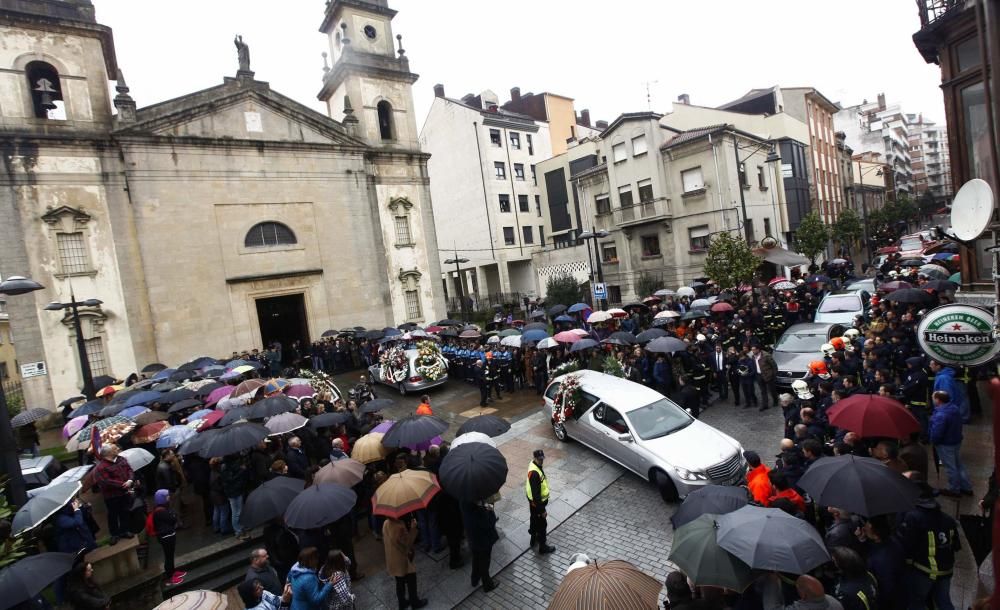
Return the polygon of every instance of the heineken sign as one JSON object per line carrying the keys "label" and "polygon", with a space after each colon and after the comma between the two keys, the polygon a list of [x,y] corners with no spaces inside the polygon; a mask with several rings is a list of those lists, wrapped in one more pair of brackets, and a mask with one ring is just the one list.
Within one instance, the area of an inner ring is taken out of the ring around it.
{"label": "heineken sign", "polygon": [[917,330],[917,337],[920,346],[928,356],[945,364],[960,365],[975,365],[987,362],[995,357],[1000,349],[1000,344],[993,337],[994,316],[987,310],[967,305],[956,305],[938,307],[926,313]]}

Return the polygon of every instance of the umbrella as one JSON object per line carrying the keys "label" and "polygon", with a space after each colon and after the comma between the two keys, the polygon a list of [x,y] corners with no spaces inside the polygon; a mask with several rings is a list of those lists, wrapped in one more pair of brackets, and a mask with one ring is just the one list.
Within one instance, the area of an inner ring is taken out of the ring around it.
{"label": "umbrella", "polygon": [[111,402],[102,408],[98,413],[98,417],[108,417],[118,415],[121,411],[125,409],[125,404],[122,402],[114,403],[116,402]]}
{"label": "umbrella", "polygon": [[777,276],[768,281],[768,286],[770,287],[775,285],[775,284],[788,281],[787,277],[781,276]]}
{"label": "umbrella", "polygon": [[278,395],[266,398],[250,406],[248,416],[249,419],[258,419],[295,411],[299,404],[293,399],[284,395]]}
{"label": "umbrella", "polygon": [[912,433],[920,430],[920,425],[916,418],[898,401],[877,395],[856,394],[840,400],[828,409],[827,414],[830,424],[868,438],[877,437],[884,437],[900,439],[906,438]]}
{"label": "umbrella", "polygon": [[285,388],[285,394],[290,397],[297,398],[312,397],[316,395],[316,391],[311,385],[291,385]]}
{"label": "umbrella", "polygon": [[575,343],[581,339],[580,335],[577,334],[570,331],[564,331],[557,334],[553,337],[557,342],[566,343]]}
{"label": "umbrella", "polygon": [[666,310],[657,313],[654,317],[654,319],[663,319],[678,318],[682,315],[678,312],[673,310]]}
{"label": "umbrella", "polygon": [[343,412],[333,412],[320,414],[313,417],[308,420],[309,425],[313,428],[321,428],[339,426],[344,424],[349,421],[351,417],[349,413],[345,411]]}
{"label": "umbrella", "polygon": [[548,337],[543,339],[536,344],[536,349],[548,349],[560,346],[556,338]]}
{"label": "umbrella", "polygon": [[67,481],[67,482],[51,484],[45,489],[37,493],[22,506],[14,515],[10,525],[11,529],[11,535],[15,537],[39,525],[72,500],[83,486],[77,481]]}
{"label": "umbrella", "polygon": [[803,574],[831,560],[820,535],[813,526],[776,508],[764,508],[748,505],[718,518],[717,543],[723,548],[755,569],[778,571],[793,574]]}
{"label": "umbrella", "polygon": [[915,258],[909,259],[902,261],[901,266],[906,267],[920,267],[924,265],[923,257],[919,258]]}
{"label": "umbrella", "polygon": [[142,406],[135,406],[124,409],[119,413],[122,417],[126,417],[134,421],[136,417],[151,410],[146,407]]}
{"label": "umbrella", "polygon": [[261,387],[266,384],[266,381],[261,379],[248,379],[237,385],[231,395],[238,396],[254,392]]}
{"label": "umbrella", "polygon": [[438,474],[441,486],[450,495],[461,501],[475,502],[493,495],[499,490],[506,480],[508,471],[508,466],[505,458],[497,449],[484,443],[467,443],[452,448],[441,462]]}
{"label": "umbrella", "polygon": [[701,318],[705,318],[710,317],[708,313],[702,310],[690,310],[681,316],[681,320],[688,320]]}
{"label": "umbrella", "polygon": [[146,424],[136,430],[133,434],[133,442],[140,444],[145,444],[157,440],[164,430],[170,427],[170,423],[162,421],[153,422]]}
{"label": "umbrella", "polygon": [[519,335],[509,335],[511,336],[506,336],[501,339],[500,344],[504,346],[507,346],[516,348],[520,348],[522,343],[522,337]]}
{"label": "umbrella", "polygon": [[610,308],[607,313],[611,314],[613,318],[624,318],[629,317],[629,313],[623,309],[619,308]]}
{"label": "umbrella", "polygon": [[380,423],[373,428],[372,428],[371,432],[375,432],[385,434],[395,424],[395,420],[387,420]]}
{"label": "umbrella", "polygon": [[652,340],[645,346],[645,350],[656,353],[670,353],[687,350],[688,344],[684,341],[675,337],[664,336]]}
{"label": "umbrella", "polygon": [[134,447],[121,451],[119,455],[126,460],[134,472],[152,463],[155,459],[153,454],[147,450],[139,447]]}
{"label": "umbrella", "polygon": [[476,416],[471,418],[460,426],[457,434],[462,435],[471,432],[479,432],[487,435],[491,437],[496,437],[508,431],[511,426],[506,420],[498,416],[489,414]]}
{"label": "umbrella", "polygon": [[142,391],[130,396],[125,403],[123,407],[129,407],[139,405],[143,405],[154,402],[162,402],[161,397],[165,395],[158,392],[152,391]]}
{"label": "umbrella", "polygon": [[728,303],[719,301],[711,305],[710,311],[717,313],[725,313],[734,311],[733,306]]}
{"label": "umbrella", "polygon": [[65,424],[62,430],[63,437],[68,439],[69,438],[78,432],[86,425],[89,418],[85,415],[73,418]]}
{"label": "umbrella", "polygon": [[652,328],[640,333],[636,338],[636,343],[647,343],[657,338],[668,336],[666,332],[661,329],[656,328]]}
{"label": "umbrella", "polygon": [[549,337],[549,333],[545,330],[539,329],[529,329],[524,332],[521,337],[523,342],[536,342]]}
{"label": "umbrella", "polygon": [[76,562],[77,553],[64,553],[48,552],[26,557],[0,571],[0,597],[7,608],[13,607],[33,598],[48,586],[69,572]]}
{"label": "umbrella", "polygon": [[695,310],[699,310],[706,309],[710,308],[711,304],[707,299],[697,299],[692,301],[690,305],[690,309]]}
{"label": "umbrella", "polygon": [[93,378],[93,386],[95,390],[99,390],[107,386],[116,384],[117,382],[114,378],[107,375],[100,375]]}
{"label": "umbrella", "polygon": [[668,289],[661,289],[654,292],[654,296],[661,297],[673,296],[677,294],[675,291]]}
{"label": "umbrella", "polygon": [[290,383],[287,379],[281,378],[272,378],[267,381],[263,387],[265,395],[270,395],[281,391],[290,385]]}
{"label": "umbrella", "polygon": [[597,347],[600,345],[597,341],[589,338],[582,338],[577,342],[573,344],[570,350],[571,353],[579,352]]}
{"label": "umbrella", "polygon": [[716,538],[717,526],[717,514],[705,513],[691,519],[675,531],[668,559],[673,562],[698,586],[714,586],[741,592],[749,586],[756,576],[747,564],[719,546]]}
{"label": "umbrella", "polygon": [[822,275],[813,275],[808,277],[805,281],[810,284],[815,283],[830,283],[830,278],[826,276]]}
{"label": "umbrella", "polygon": [[515,328],[510,328],[502,330],[498,333],[501,338],[512,336],[519,336],[521,333],[521,331]]}
{"label": "umbrella", "polygon": [[620,560],[614,560],[602,563],[597,562],[574,569],[565,575],[548,606],[549,610],[576,610],[585,608],[589,610],[614,610],[626,608],[636,610],[655,610],[658,606],[658,598],[662,585],[660,581],[646,574],[629,562]]}
{"label": "umbrella", "polygon": [[198,431],[188,426],[182,425],[178,425],[163,429],[156,440],[156,445],[157,449],[178,447],[195,436]]}
{"label": "umbrella", "polygon": [[548,316],[555,316],[562,313],[562,312],[566,311],[567,307],[561,304],[557,304],[547,309]]}
{"label": "umbrella", "polygon": [[188,422],[196,421],[212,413],[218,412],[213,409],[202,409],[190,414],[187,418],[186,418]]}
{"label": "umbrella", "polygon": [[101,399],[94,399],[83,404],[72,411],[69,415],[70,419],[99,412],[105,404]]}
{"label": "umbrella", "polygon": [[949,280],[943,280],[940,279],[936,280],[928,281],[920,287],[925,290],[933,290],[937,292],[952,292],[958,289],[959,285]]}
{"label": "umbrella", "polygon": [[350,512],[357,500],[357,494],[347,487],[334,483],[314,484],[299,493],[290,503],[284,513],[284,521],[287,526],[300,529],[316,529],[334,522]]}
{"label": "umbrella", "polygon": [[[566,315],[560,315],[554,319],[554,322],[561,323],[567,322],[570,323],[575,322],[575,319],[573,317]],[[599,321],[605,321],[603,320],[596,320]],[[589,322],[589,317],[588,320]]]}
{"label": "umbrella", "polygon": [[436,477],[428,471],[407,470],[390,476],[375,491],[372,499],[373,513],[397,519],[413,511],[426,508],[431,500],[441,489]]}
{"label": "umbrella", "polygon": [[362,463],[367,464],[383,460],[388,455],[388,449],[381,443],[385,434],[379,433],[370,433],[357,439],[354,444],[351,450],[351,458]]}
{"label": "umbrella", "polygon": [[896,290],[913,288],[912,284],[905,281],[892,281],[884,283],[878,285],[878,290],[887,293],[892,292]]}
{"label": "umbrella", "polygon": [[793,290],[797,287],[795,283],[787,280],[778,282],[770,286],[773,290]]}
{"label": "umbrella", "polygon": [[82,444],[90,441],[92,431],[96,429],[102,432],[114,426],[120,425],[124,429],[130,430],[135,427],[135,423],[127,418],[119,416],[114,416],[99,420],[90,425],[83,428],[77,436],[78,443]]}
{"label": "umbrella", "polygon": [[918,273],[936,279],[944,279],[948,278],[951,272],[943,266],[935,264],[925,264],[918,269]]}
{"label": "umbrella", "polygon": [[340,331],[332,330],[326,330],[321,334],[321,338],[334,337],[341,333],[338,332]]}
{"label": "umbrella", "polygon": [[279,476],[265,482],[251,492],[246,498],[240,520],[241,525],[246,529],[256,527],[284,514],[290,503],[304,488],[304,480],[285,476]]}
{"label": "umbrella", "polygon": [[225,414],[220,421],[219,425],[224,427],[235,423],[239,421],[248,419],[250,408],[245,406],[243,407],[236,407],[225,412]]}
{"label": "umbrella", "polygon": [[689,494],[671,518],[671,522],[675,529],[680,527],[694,520],[700,515],[708,513],[715,515],[728,514],[748,504],[747,492],[745,488],[739,487],[715,485],[707,485],[698,488]]}
{"label": "umbrella", "polygon": [[[587,317],[586,322],[590,324],[606,322],[614,318],[610,312],[604,311],[597,311],[592,313]],[[563,321],[559,319],[567,316],[560,316],[560,318],[556,318],[556,322]],[[571,318],[565,321],[572,321],[572,318]]]}
{"label": "umbrella", "polygon": [[187,425],[200,432],[212,427],[224,417],[226,413],[218,410],[213,410],[204,416],[193,421],[189,421]]}
{"label": "umbrella", "polygon": [[916,304],[930,304],[936,300],[934,296],[921,289],[910,288],[896,290],[885,296],[885,300],[892,302]]}
{"label": "umbrella", "polygon": [[285,434],[305,426],[309,420],[301,415],[289,412],[273,416],[266,421],[264,425],[270,432],[269,436]]}
{"label": "umbrella", "polygon": [[602,341],[602,343],[625,346],[635,345],[636,341],[636,336],[629,332],[620,331],[613,333],[607,338]]}
{"label": "umbrella", "polygon": [[533,310],[528,316],[533,319],[544,318],[546,313],[541,310]]}
{"label": "umbrella", "polygon": [[169,416],[166,413],[158,411],[148,411],[135,417],[134,420],[138,426],[144,426],[156,422],[167,420]]}
{"label": "umbrella", "polygon": [[961,273],[953,273],[948,279],[948,280],[957,284],[961,284]]}
{"label": "umbrella", "polygon": [[459,337],[464,339],[471,338],[477,338],[481,337],[479,330],[463,330],[459,335]]}
{"label": "umbrella", "polygon": [[49,415],[53,412],[43,408],[35,407],[19,413],[10,420],[11,425],[16,428],[17,427],[28,425]]}
{"label": "umbrella", "polygon": [[167,368],[166,365],[159,363],[152,363],[147,365],[141,369],[141,373],[146,374],[151,374],[156,373],[163,370]]}
{"label": "umbrella", "polygon": [[198,454],[205,458],[221,457],[237,453],[255,446],[267,437],[270,431],[262,425],[254,423],[242,422],[223,428],[210,430],[201,435],[206,438],[198,443]]}
{"label": "umbrella", "polygon": [[68,398],[64,400],[58,404],[58,408],[61,409],[73,404],[82,400],[86,400],[86,397],[83,395],[76,395]]}
{"label": "umbrella", "polygon": [[450,426],[447,422],[435,416],[429,415],[410,415],[396,422],[385,434],[382,443],[388,447],[398,447],[418,444],[428,440],[444,432]]}
{"label": "umbrella", "polygon": [[458,446],[468,443],[481,443],[486,444],[492,447],[496,447],[496,444],[490,436],[481,432],[471,431],[459,435],[451,442],[451,449],[454,449]]}
{"label": "umbrella", "polygon": [[691,297],[695,296],[695,290],[687,286],[678,288],[677,292],[677,296],[682,297]]}
{"label": "umbrella", "polygon": [[206,406],[216,405],[220,400],[229,396],[234,392],[235,388],[232,386],[223,386],[211,391],[205,399]]}
{"label": "umbrella", "polygon": [[359,408],[359,413],[363,414],[368,413],[372,413],[391,408],[395,405],[395,401],[387,398],[378,398],[366,402]]}
{"label": "umbrella", "polygon": [[492,335],[494,336],[490,336],[487,340],[487,344],[499,344],[501,340],[501,338],[497,335]]}
{"label": "umbrella", "polygon": [[189,383],[188,388],[195,391],[195,398],[204,400],[214,391],[222,389],[229,389],[232,387],[216,381],[203,380],[198,382]]}
{"label": "umbrella", "polygon": [[228,599],[225,594],[209,590],[194,590],[180,593],[174,595],[157,606],[152,610],[225,610],[229,605]]}
{"label": "umbrella", "polygon": [[313,484],[328,483],[336,483],[349,488],[363,481],[366,465],[353,459],[341,459],[339,460],[330,462],[318,470],[314,476]]}
{"label": "umbrella", "polygon": [[445,319],[438,321],[436,325],[441,326],[462,326],[463,322],[457,320],[451,319]]}
{"label": "umbrella", "polygon": [[868,517],[907,511],[913,507],[919,497],[919,488],[912,482],[874,458],[865,458],[849,454],[833,457],[823,457],[810,466],[796,484],[809,494],[814,501],[823,506],[831,506]]}
{"label": "umbrella", "polygon": [[829,261],[829,264],[834,265],[842,265],[847,263],[848,262],[846,259],[840,258],[834,258]]}
{"label": "umbrella", "polygon": [[185,400],[194,398],[196,393],[192,390],[187,388],[181,387],[165,393],[156,398],[152,399],[162,404],[174,404]]}
{"label": "umbrella", "polygon": [[176,372],[176,369],[172,368],[167,368],[161,370],[152,376],[151,379],[156,380],[167,380],[172,374]]}

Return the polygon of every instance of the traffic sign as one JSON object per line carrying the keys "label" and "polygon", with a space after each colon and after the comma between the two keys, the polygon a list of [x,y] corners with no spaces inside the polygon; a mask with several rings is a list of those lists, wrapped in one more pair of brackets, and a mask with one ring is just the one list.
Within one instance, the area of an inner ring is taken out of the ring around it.
{"label": "traffic sign", "polygon": [[602,282],[599,282],[594,284],[593,290],[595,299],[599,300],[603,300],[607,298],[607,291],[606,284]]}

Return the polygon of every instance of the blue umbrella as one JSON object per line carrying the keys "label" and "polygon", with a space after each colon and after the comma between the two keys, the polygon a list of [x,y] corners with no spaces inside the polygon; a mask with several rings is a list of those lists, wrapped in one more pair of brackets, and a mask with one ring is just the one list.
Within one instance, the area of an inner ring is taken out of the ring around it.
{"label": "blue umbrella", "polygon": [[149,409],[143,406],[132,406],[134,407],[129,407],[119,412],[119,416],[120,415],[124,417],[133,418],[145,412],[149,412]]}
{"label": "blue umbrella", "polygon": [[589,338],[585,338],[573,344],[570,350],[571,353],[577,352],[593,348],[599,346],[599,342]]}
{"label": "blue umbrella", "polygon": [[197,435],[197,431],[189,426],[182,425],[172,426],[166,429],[161,433],[156,442],[157,449],[176,447],[180,445],[187,440]]}
{"label": "blue umbrella", "polygon": [[131,395],[125,405],[126,408],[138,405],[143,405],[147,403],[158,401],[162,396],[161,392],[149,391],[141,392]]}
{"label": "blue umbrella", "polygon": [[538,329],[533,329],[525,332],[521,337],[523,342],[539,341],[546,338],[550,336],[546,331]]}
{"label": "blue umbrella", "polygon": [[152,379],[157,380],[165,380],[169,378],[178,369],[172,368],[167,368],[160,371],[150,378]]}
{"label": "blue umbrella", "polygon": [[95,399],[85,403],[70,413],[69,419],[85,415],[89,415],[98,412],[104,408],[105,404],[102,399]]}
{"label": "blue umbrella", "polygon": [[561,316],[556,317],[554,321],[557,322],[572,322],[576,321],[572,317],[564,315],[559,315]]}
{"label": "blue umbrella", "polygon": [[403,333],[398,329],[390,327],[382,328],[383,336],[389,336],[400,335]]}
{"label": "blue umbrella", "polygon": [[576,303],[568,308],[568,313],[575,313],[589,309],[591,309],[590,305],[583,303]]}
{"label": "blue umbrella", "polygon": [[200,419],[213,412],[215,409],[202,409],[188,416],[188,421],[192,421]]}

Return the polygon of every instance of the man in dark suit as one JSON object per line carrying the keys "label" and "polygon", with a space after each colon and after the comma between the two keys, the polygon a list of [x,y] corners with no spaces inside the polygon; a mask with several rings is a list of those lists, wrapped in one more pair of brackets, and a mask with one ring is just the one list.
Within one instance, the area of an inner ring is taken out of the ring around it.
{"label": "man in dark suit", "polygon": [[714,384],[721,400],[726,400],[728,397],[728,366],[726,355],[723,351],[721,343],[717,343],[709,358]]}
{"label": "man in dark suit", "polygon": [[309,461],[302,448],[302,441],[297,437],[291,437],[288,442],[288,448],[285,453],[285,460],[288,467],[288,475],[295,478],[305,478],[305,472],[309,466]]}
{"label": "man in dark suit", "polygon": [[489,399],[489,381],[486,369],[482,360],[476,360],[473,369],[473,378],[480,391],[480,406],[485,407]]}
{"label": "man in dark suit", "polygon": [[693,417],[698,418],[700,414],[701,404],[701,400],[700,393],[694,385],[689,376],[683,376],[678,380],[681,386],[678,397],[680,406],[689,412]]}
{"label": "man in dark suit", "polygon": [[778,395],[776,382],[777,370],[777,366],[772,356],[766,352],[762,351],[759,346],[753,346],[751,350],[751,358],[754,366],[753,370],[756,374],[756,382],[760,388],[761,400],[761,404],[759,410],[763,411],[769,408],[768,399],[770,394],[771,403],[774,407],[778,407]]}

